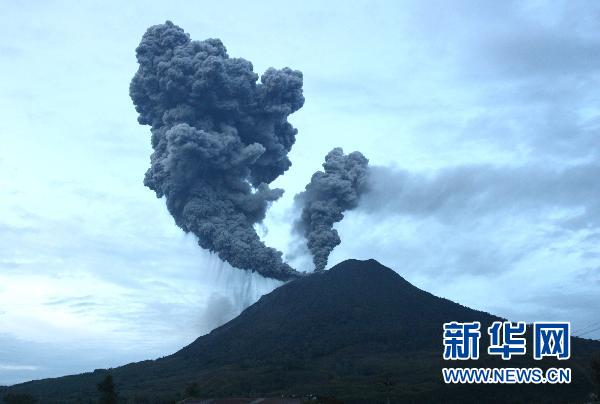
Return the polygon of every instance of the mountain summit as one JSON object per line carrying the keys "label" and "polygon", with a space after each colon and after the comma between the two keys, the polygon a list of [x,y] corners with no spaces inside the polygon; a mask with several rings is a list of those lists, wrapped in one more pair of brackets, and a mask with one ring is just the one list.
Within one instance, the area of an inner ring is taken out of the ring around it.
{"label": "mountain summit", "polygon": [[236,362],[243,359],[267,361],[277,355],[306,359],[335,352],[342,349],[349,351],[366,347],[384,346],[398,352],[440,348],[442,324],[447,321],[465,321],[477,318],[491,322],[499,318],[466,308],[418,289],[392,270],[371,259],[366,261],[348,260],[337,265],[330,269],[286,284],[266,295],[236,318],[205,336],[201,337],[174,356],[181,357],[193,357],[204,360],[215,358]]}
{"label": "mountain summit", "polygon": [[[417,402],[548,402],[582,402],[594,388],[590,376],[589,363],[593,353],[600,350],[600,342],[572,338],[572,359],[558,362],[554,360],[532,361],[530,353],[507,362],[484,355],[477,361],[446,362],[442,360],[442,324],[451,321],[480,321],[483,328],[502,318],[468,308],[418,289],[392,270],[373,260],[347,260],[328,270],[292,281],[264,296],[234,319],[168,357],[131,364],[110,370],[97,370],[92,373],[30,382],[10,387],[4,392],[31,394],[44,403],[85,401],[96,396],[96,385],[110,371],[122,397],[138,402],[172,402],[182,399],[186,386],[194,385],[201,397],[226,397],[305,396],[313,394],[334,397],[347,402],[383,402],[387,400]],[[570,367],[574,373],[570,385],[444,385],[441,376],[441,367]],[[485,352],[484,339],[482,335],[481,352]]]}

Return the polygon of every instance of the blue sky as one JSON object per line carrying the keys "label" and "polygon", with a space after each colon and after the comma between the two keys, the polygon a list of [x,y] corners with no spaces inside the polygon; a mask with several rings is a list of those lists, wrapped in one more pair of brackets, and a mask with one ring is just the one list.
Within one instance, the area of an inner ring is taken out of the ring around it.
{"label": "blue sky", "polygon": [[[267,243],[289,254],[295,250],[291,231],[293,195],[302,190],[329,150],[336,146],[363,152],[374,165],[392,167],[379,177],[379,186],[337,226],[343,242],[330,256],[330,266],[347,258],[375,258],[426,291],[515,320],[569,320],[583,336],[600,338],[600,331],[584,334],[599,321],[600,251],[599,125],[600,7],[596,2],[397,1],[359,2],[118,2],[0,2],[4,22],[0,28],[0,107],[4,114],[0,127],[0,240],[0,385],[88,370],[169,354],[227,320],[280,283],[234,269],[202,250],[174,224],[163,202],[142,184],[151,151],[148,128],[140,126],[127,89],[136,68],[135,49],[147,27],[171,19],[195,39],[220,38],[232,56],[249,59],[259,74],[271,66],[296,68],[304,73],[305,106],[289,119],[300,130],[290,156],[294,166],[273,184],[287,191],[272,207],[259,231]],[[289,262],[307,271],[309,258],[294,256]]]}

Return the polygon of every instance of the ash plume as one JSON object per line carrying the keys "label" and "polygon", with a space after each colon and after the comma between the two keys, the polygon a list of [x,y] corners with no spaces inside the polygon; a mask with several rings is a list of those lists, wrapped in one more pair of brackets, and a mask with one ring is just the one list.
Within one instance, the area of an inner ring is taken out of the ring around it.
{"label": "ash plume", "polygon": [[302,209],[300,220],[295,223],[295,230],[306,237],[308,248],[312,255],[316,271],[323,270],[327,264],[329,253],[342,242],[337,232],[333,227],[334,223],[341,221],[344,217],[343,212],[357,207],[361,194],[367,189],[368,171],[368,160],[361,153],[356,151],[345,156],[341,148],[335,148],[327,154],[323,165],[324,171],[319,171],[313,174],[310,183],[306,186],[304,191],[295,196],[295,204]]}
{"label": "ash plume", "polygon": [[297,131],[287,120],[287,116],[302,107],[304,100],[302,89],[303,79],[301,72],[287,68],[279,70],[270,68],[258,79],[251,63],[245,59],[229,57],[223,43],[217,39],[194,41],[179,27],[168,21],[164,24],[149,27],[136,50],[139,67],[130,84],[130,94],[139,116],[138,123],[150,125],[152,146],[151,165],[145,176],[144,184],[155,192],[158,198],[165,196],[168,209],[179,227],[196,235],[200,246],[213,252],[233,266],[258,272],[264,276],[284,280],[298,276],[298,272],[282,261],[280,252],[263,244],[253,226],[264,219],[268,206],[282,195],[283,190],[269,188],[269,184],[292,165],[287,155],[295,141]]}

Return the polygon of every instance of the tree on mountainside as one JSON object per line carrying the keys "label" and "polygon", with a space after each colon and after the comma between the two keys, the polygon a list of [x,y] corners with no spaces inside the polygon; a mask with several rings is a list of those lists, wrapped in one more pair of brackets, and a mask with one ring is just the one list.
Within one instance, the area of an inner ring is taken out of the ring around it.
{"label": "tree on mountainside", "polygon": [[595,383],[597,388],[597,393],[599,397],[600,395],[600,353],[596,353],[592,358],[591,364],[592,372],[593,379]]}
{"label": "tree on mountainside", "polygon": [[195,382],[188,385],[187,386],[185,390],[185,397],[188,398],[196,398],[200,396],[200,393],[198,383]]}
{"label": "tree on mountainside", "polygon": [[115,390],[115,386],[113,380],[112,375],[108,374],[103,380],[103,381],[97,384],[97,388],[100,394],[99,404],[117,404],[117,398],[118,394]]}
{"label": "tree on mountainside", "polygon": [[27,394],[7,393],[3,398],[3,402],[7,404],[33,404],[37,403],[37,400],[33,397],[31,395]]}

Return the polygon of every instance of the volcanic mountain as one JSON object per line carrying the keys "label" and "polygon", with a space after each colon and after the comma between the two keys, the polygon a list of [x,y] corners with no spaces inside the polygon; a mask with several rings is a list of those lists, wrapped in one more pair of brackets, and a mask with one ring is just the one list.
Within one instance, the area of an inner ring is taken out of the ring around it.
{"label": "volcanic mountain", "polygon": [[[529,354],[507,362],[487,355],[483,332],[480,359],[476,361],[446,362],[442,360],[442,323],[452,321],[480,321],[483,329],[501,318],[468,308],[418,289],[392,270],[373,260],[347,260],[328,270],[292,281],[264,296],[234,319],[170,356],[84,374],[29,382],[9,387],[3,393],[26,393],[45,403],[87,402],[97,397],[96,384],[109,373],[113,375],[120,397],[135,403],[175,402],[184,398],[184,392],[192,384],[200,397],[235,397],[328,396],[347,402],[471,402],[584,402],[594,389],[590,366],[592,355],[600,350],[600,341],[572,338],[572,358],[565,362],[548,359],[534,362]],[[573,374],[571,384],[553,385],[444,385],[441,376],[441,367],[571,367]],[[531,340],[529,330],[527,335],[529,348]]]}

